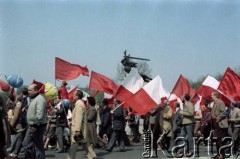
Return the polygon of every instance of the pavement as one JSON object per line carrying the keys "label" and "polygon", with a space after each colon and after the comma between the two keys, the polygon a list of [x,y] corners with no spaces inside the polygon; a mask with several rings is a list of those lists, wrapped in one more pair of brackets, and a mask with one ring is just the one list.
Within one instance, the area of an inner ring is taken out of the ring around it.
{"label": "pavement", "polygon": [[[95,151],[97,155],[97,159],[144,159],[143,155],[143,142],[138,142],[140,143],[131,143],[131,145],[126,147],[126,151],[121,153],[117,145],[113,150],[114,151],[110,152],[105,151],[107,150],[95,149]],[[211,159],[210,155],[208,153],[208,147],[206,146],[200,145],[199,148],[199,155],[198,155],[196,150],[195,155],[190,158],[205,159]],[[66,154],[68,153],[56,153],[55,151],[51,150],[47,150],[46,153],[46,158],[49,159],[54,159],[52,158],[61,159],[66,159],[68,155]],[[150,158],[159,158],[161,159],[174,158],[166,151],[159,150],[157,153],[159,155],[157,156],[158,157],[154,156]],[[87,158],[85,154],[84,156],[85,151],[82,150],[81,146],[80,144],[76,157],[77,155],[77,159],[82,159]],[[237,158],[232,156],[228,158],[230,159]],[[182,157],[180,158],[185,159],[189,158],[191,157]]]}

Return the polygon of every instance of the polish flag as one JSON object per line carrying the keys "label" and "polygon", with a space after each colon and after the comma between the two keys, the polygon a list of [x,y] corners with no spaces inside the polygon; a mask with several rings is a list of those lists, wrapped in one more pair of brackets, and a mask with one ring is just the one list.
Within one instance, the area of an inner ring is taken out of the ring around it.
{"label": "polish flag", "polygon": [[211,76],[207,76],[207,77],[202,84],[198,89],[196,93],[202,96],[202,98],[210,99],[211,101],[211,93],[216,90],[217,90],[217,89],[219,85],[219,81],[215,79],[215,78]]}
{"label": "polish flag", "polygon": [[128,75],[126,77],[121,85],[118,90],[115,96],[117,99],[123,102],[124,101],[131,97],[132,95],[142,88],[144,81],[143,79],[138,72],[138,70],[134,68],[132,68]]}
{"label": "polish flag", "polygon": [[161,76],[157,76],[133,95],[133,96],[129,98],[126,102],[134,111],[141,115],[143,115],[145,114],[155,107],[161,102],[161,98],[166,97],[170,94],[163,88],[162,81],[160,77]]}
{"label": "polish flag", "polygon": [[[213,77],[209,76],[207,76],[207,77],[202,84],[198,89],[196,93],[200,95],[201,97],[202,95],[202,99],[207,99],[211,100],[212,98],[211,99],[211,94],[212,92],[217,90],[219,86],[220,82]],[[234,101],[231,98],[224,94],[220,91],[219,90],[217,91],[221,93],[221,97],[220,97],[224,102],[228,104]]]}

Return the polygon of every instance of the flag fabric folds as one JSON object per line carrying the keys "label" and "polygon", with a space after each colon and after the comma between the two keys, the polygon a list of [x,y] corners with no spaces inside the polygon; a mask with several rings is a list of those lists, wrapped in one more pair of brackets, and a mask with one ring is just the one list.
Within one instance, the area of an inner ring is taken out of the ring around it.
{"label": "flag fabric folds", "polygon": [[97,73],[93,71],[91,71],[91,75],[89,85],[89,90],[93,90],[102,91],[109,94],[114,95],[117,91],[118,87],[112,80],[105,76],[101,74]]}
{"label": "flag fabric folds", "polygon": [[213,77],[211,76],[207,76],[207,77],[202,84],[198,89],[196,92],[196,94],[200,95],[201,97],[202,95],[202,99],[206,99],[210,100],[212,99],[211,95],[213,91],[218,91],[220,94],[220,99],[222,99],[223,100],[225,104],[229,104],[234,101],[233,100],[233,99],[228,96],[221,91],[219,90],[218,89],[220,82]]}
{"label": "flag fabric folds", "polygon": [[69,100],[73,103],[75,103],[74,94],[79,87],[77,86],[79,85],[75,86],[74,88],[70,89],[70,91],[68,93]]}
{"label": "flag fabric folds", "polygon": [[116,98],[121,101],[123,102],[124,101],[130,97],[135,93],[141,88],[142,88],[144,81],[143,79],[138,72],[138,70],[134,68],[132,68],[128,75],[126,77],[121,85],[118,89],[117,94],[116,92],[115,98]]}
{"label": "flag fabric folds", "polygon": [[207,77],[202,84],[198,89],[196,92],[196,94],[198,94],[202,96],[202,97],[206,99],[210,99],[211,101],[211,93],[214,91],[216,91],[219,85],[219,81],[215,79],[215,78],[211,76],[207,76]]}
{"label": "flag fabric folds", "polygon": [[235,101],[240,102],[240,76],[234,72],[231,68],[227,68],[227,69],[219,85],[218,90],[219,90],[226,95],[234,99]]}
{"label": "flag fabric folds", "polygon": [[171,93],[171,94],[175,94],[178,97],[182,99],[183,98],[185,94],[189,94],[191,97],[195,94],[195,90],[191,87],[187,79],[181,75],[180,76],[173,89]]}
{"label": "flag fabric folds", "polygon": [[55,79],[60,80],[67,80],[65,81],[71,80],[77,78],[81,73],[84,76],[89,76],[89,72],[87,66],[84,66],[84,67],[77,64],[72,64],[64,60],[57,57],[55,57]]}
{"label": "flag fabric folds", "polygon": [[163,97],[167,97],[168,93],[166,91],[163,87],[161,78],[159,77],[161,76],[157,76],[138,91],[131,97],[125,102],[133,109],[133,110],[141,115],[143,115],[150,111],[153,108],[160,104],[162,96]]}

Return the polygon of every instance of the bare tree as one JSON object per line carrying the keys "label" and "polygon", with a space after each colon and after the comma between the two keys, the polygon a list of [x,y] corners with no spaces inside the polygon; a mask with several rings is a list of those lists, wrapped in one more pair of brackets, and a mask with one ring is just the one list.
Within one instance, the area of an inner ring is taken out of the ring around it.
{"label": "bare tree", "polygon": [[[152,71],[148,64],[146,63],[148,62],[139,62],[138,64],[137,62],[137,67],[136,67],[140,74],[143,74],[149,76],[147,77],[151,77],[151,71]],[[125,78],[127,74],[124,70],[124,66],[122,66],[119,62],[117,66],[117,70],[116,81],[115,79],[116,83],[121,84],[122,82]]]}

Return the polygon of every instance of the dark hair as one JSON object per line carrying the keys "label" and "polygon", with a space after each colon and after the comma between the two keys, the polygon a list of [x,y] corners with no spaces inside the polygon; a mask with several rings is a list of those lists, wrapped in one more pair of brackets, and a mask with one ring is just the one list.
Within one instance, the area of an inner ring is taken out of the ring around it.
{"label": "dark hair", "polygon": [[180,107],[180,103],[179,102],[175,102],[175,106],[179,108]]}
{"label": "dark hair", "polygon": [[108,100],[106,99],[105,98],[102,102],[103,105],[108,105]]}
{"label": "dark hair", "polygon": [[7,97],[13,102],[15,101],[15,96],[11,94]]}
{"label": "dark hair", "polygon": [[91,106],[95,106],[96,105],[96,101],[95,101],[94,97],[87,97],[88,102]]}
{"label": "dark hair", "polygon": [[188,101],[190,100],[190,95],[189,94],[185,94],[184,97],[185,100]]}
{"label": "dark hair", "polygon": [[66,81],[62,81],[62,83],[65,87],[67,84],[67,82]]}
{"label": "dark hair", "polygon": [[204,105],[207,106],[208,106],[209,102],[210,104],[211,102],[212,101],[206,98],[204,100]]}
{"label": "dark hair", "polygon": [[54,99],[52,100],[50,100],[50,105],[53,107],[55,107]]}
{"label": "dark hair", "polygon": [[235,107],[240,108],[240,103],[237,102],[233,104],[234,106]]}
{"label": "dark hair", "polygon": [[82,99],[83,97],[83,92],[80,90],[76,90],[75,95],[76,95],[78,99]]}
{"label": "dark hair", "polygon": [[28,89],[29,88],[25,87],[22,89],[22,94],[27,96],[28,94]]}

